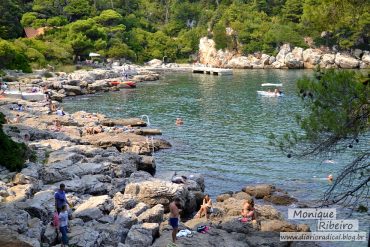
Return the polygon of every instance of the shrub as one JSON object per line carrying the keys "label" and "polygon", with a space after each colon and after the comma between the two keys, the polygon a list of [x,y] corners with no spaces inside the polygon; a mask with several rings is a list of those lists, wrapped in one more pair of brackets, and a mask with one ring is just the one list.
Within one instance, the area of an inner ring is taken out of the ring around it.
{"label": "shrub", "polygon": [[2,131],[2,126],[5,122],[5,118],[4,114],[0,112],[0,147],[1,145],[0,154],[0,165],[4,166],[11,171],[19,171],[23,166],[27,158],[32,157],[34,160],[35,154],[30,151],[24,143],[19,143],[15,142],[8,136]]}

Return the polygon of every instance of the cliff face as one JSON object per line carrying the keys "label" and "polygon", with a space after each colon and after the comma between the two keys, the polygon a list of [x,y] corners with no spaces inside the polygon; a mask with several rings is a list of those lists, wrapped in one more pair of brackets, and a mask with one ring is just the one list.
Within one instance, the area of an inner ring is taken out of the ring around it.
{"label": "cliff face", "polygon": [[353,51],[351,55],[337,52],[338,53],[332,53],[324,52],[319,49],[314,49],[310,48],[305,50],[303,48],[297,47],[292,48],[289,44],[285,44],[280,47],[280,50],[276,57],[265,54],[243,56],[231,51],[216,50],[215,41],[206,37],[200,38],[199,49],[199,59],[200,63],[215,67],[244,69],[246,68],[253,69],[274,68],[278,69],[283,68],[295,69],[306,68],[311,69],[319,65],[322,68],[337,68],[352,69],[359,68],[361,69],[370,68],[370,52],[357,49]]}

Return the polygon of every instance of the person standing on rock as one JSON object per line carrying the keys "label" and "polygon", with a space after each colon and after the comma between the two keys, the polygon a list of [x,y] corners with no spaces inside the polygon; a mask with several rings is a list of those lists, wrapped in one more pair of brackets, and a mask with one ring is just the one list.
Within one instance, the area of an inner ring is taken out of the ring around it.
{"label": "person standing on rock", "polygon": [[69,205],[69,204],[66,198],[65,189],[65,185],[62,183],[60,186],[59,190],[54,194],[55,200],[55,206],[58,213],[59,214],[61,212],[64,205],[66,206]]}
{"label": "person standing on rock", "polygon": [[61,209],[61,211],[59,214],[59,229],[62,235],[62,242],[61,246],[63,247],[68,245],[68,234],[67,236],[68,228],[68,215],[67,206],[68,205],[64,204]]}
{"label": "person standing on rock", "polygon": [[175,245],[176,239],[176,235],[178,231],[179,219],[180,215],[179,214],[181,210],[181,201],[179,198],[175,198],[173,202],[171,202],[169,206],[170,212],[169,224],[171,225],[173,229],[172,234],[172,240]]}

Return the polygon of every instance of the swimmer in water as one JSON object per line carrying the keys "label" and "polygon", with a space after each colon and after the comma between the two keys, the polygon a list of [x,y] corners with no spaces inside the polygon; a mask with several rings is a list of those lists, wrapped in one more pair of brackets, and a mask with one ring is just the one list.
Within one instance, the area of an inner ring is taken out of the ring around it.
{"label": "swimmer in water", "polygon": [[333,175],[331,174],[329,174],[327,178],[331,183],[333,180]]}
{"label": "swimmer in water", "polygon": [[183,125],[184,122],[183,122],[182,118],[177,118],[176,121],[176,125]]}

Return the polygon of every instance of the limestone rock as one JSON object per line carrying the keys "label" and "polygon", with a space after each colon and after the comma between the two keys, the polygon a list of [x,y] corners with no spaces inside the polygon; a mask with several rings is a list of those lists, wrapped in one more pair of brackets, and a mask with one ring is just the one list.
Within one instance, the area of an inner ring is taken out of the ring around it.
{"label": "limestone rock", "polygon": [[275,194],[265,196],[263,199],[277,205],[289,205],[294,203],[298,201],[296,199],[291,197],[287,194],[280,192],[278,193],[273,193]]}
{"label": "limestone rock", "polygon": [[335,54],[323,54],[321,59],[320,66],[323,68],[333,68],[335,65]]}
{"label": "limestone rock", "polygon": [[282,220],[283,218],[281,214],[277,211],[277,209],[270,205],[257,205],[255,206],[256,210],[256,217],[259,221],[268,220]]}
{"label": "limestone rock", "polygon": [[147,210],[148,210],[148,206],[144,203],[139,202],[141,203],[139,203],[132,209],[129,211],[135,214],[137,216],[141,215],[141,214]]}
{"label": "limestone rock", "polygon": [[234,57],[228,61],[227,66],[227,67],[232,68],[244,69],[248,69],[252,68],[252,66],[250,62],[247,57],[243,56],[239,56],[241,57]]}
{"label": "limestone rock", "polygon": [[285,44],[280,47],[280,50],[276,57],[276,62],[278,62],[282,64],[286,63],[285,62],[285,58],[288,53],[291,52],[291,48],[289,44]]}
{"label": "limestone rock", "polygon": [[112,201],[115,209],[118,208],[122,209],[121,208],[129,210],[134,208],[138,203],[137,199],[134,198],[130,195],[120,193],[122,192],[117,192],[113,198]]}
{"label": "limestone rock", "polygon": [[130,230],[125,241],[125,244],[129,246],[136,247],[148,247],[152,245],[153,239],[152,232],[150,229],[144,228],[140,225],[134,225]]}
{"label": "limestone rock", "polygon": [[76,86],[64,85],[63,88],[65,91],[67,96],[83,95],[82,94],[82,92],[80,87],[78,86]]}
{"label": "limestone rock", "polygon": [[228,194],[220,194],[222,195],[218,195],[216,199],[217,202],[222,202],[230,198],[232,195]]}
{"label": "limestone rock", "polygon": [[157,67],[162,65],[163,64],[161,60],[157,59],[153,59],[148,62],[147,63],[148,66]]}
{"label": "limestone rock", "polygon": [[71,228],[71,233],[68,233],[69,241],[69,245],[73,246],[82,247],[91,247],[100,246],[102,240],[98,231],[94,230],[93,228],[80,226],[76,226]]}
{"label": "limestone rock", "polygon": [[137,170],[140,170],[145,171],[151,174],[152,175],[154,175],[156,170],[156,166],[155,161],[153,157],[154,156],[148,156],[142,155],[139,163],[138,164]]}
{"label": "limestone rock", "polygon": [[83,219],[85,221],[94,220],[92,219],[97,219],[103,216],[103,213],[108,213],[112,210],[113,206],[111,202],[111,200],[108,195],[102,195],[104,196],[99,196],[91,197],[85,202],[77,207],[75,211],[73,212],[73,216],[79,218]]}
{"label": "limestone rock", "polygon": [[335,58],[335,62],[340,68],[349,69],[353,69],[358,67],[359,65],[359,60],[356,59],[350,56],[344,54],[338,53],[337,53]]}
{"label": "limestone rock", "polygon": [[[114,215],[115,219],[115,224],[120,225],[125,228],[129,229],[138,222],[138,220],[135,214],[127,210],[122,209],[122,210],[119,211],[119,213]],[[111,216],[113,212],[112,210],[111,214]]]}
{"label": "limestone rock", "polygon": [[54,245],[56,243],[57,235],[55,227],[50,224],[47,224],[46,227],[45,231],[43,235],[43,242],[50,245]]}
{"label": "limestone rock", "polygon": [[367,51],[365,52],[364,53],[361,60],[363,61],[361,62],[365,62],[364,63],[369,65],[370,63],[370,52]]}
{"label": "limestone rock", "polygon": [[0,246],[5,247],[39,247],[40,243],[37,239],[33,239],[20,234],[6,227],[2,226],[0,226]]}
{"label": "limestone rock", "polygon": [[243,191],[258,199],[262,199],[264,196],[271,195],[275,188],[274,186],[266,184],[259,184],[261,185],[249,186],[248,186],[242,189],[242,191]]}
{"label": "limestone rock", "polygon": [[156,179],[152,179],[154,180],[135,183],[131,183],[126,186],[124,195],[129,194],[134,198],[135,198],[139,201],[141,201],[152,207],[158,204],[162,204],[166,212],[170,211],[168,207],[170,202],[176,197],[180,198],[185,203],[188,195],[187,189],[182,185],[177,184]]}
{"label": "limestone rock", "polygon": [[0,196],[5,197],[9,196],[9,193],[7,185],[2,181],[0,181]]}
{"label": "limestone rock", "polygon": [[298,47],[295,47],[290,53],[286,54],[285,59],[285,63],[288,68],[297,69],[302,68],[303,66],[303,49]]}
{"label": "limestone rock", "polygon": [[304,67],[309,69],[313,68],[320,63],[322,53],[321,51],[317,49],[312,49],[310,48],[303,51],[303,55]]}
{"label": "limestone rock", "polygon": [[268,232],[294,232],[298,231],[298,229],[297,225],[292,224],[282,220],[268,220],[264,221],[261,221],[261,231]]}
{"label": "limestone rock", "polygon": [[53,190],[45,190],[35,193],[32,199],[28,199],[25,203],[24,210],[28,212],[31,216],[36,217],[45,222],[47,222],[52,216],[52,214],[55,209],[54,192]]}
{"label": "limestone rock", "polygon": [[163,205],[159,204],[139,215],[138,220],[139,222],[150,223],[161,223],[163,219],[164,209]]}
{"label": "limestone rock", "polygon": [[29,214],[26,211],[15,208],[13,205],[1,204],[0,207],[0,226],[2,226],[12,231],[22,234],[26,233],[28,230],[28,221],[30,218]]}

